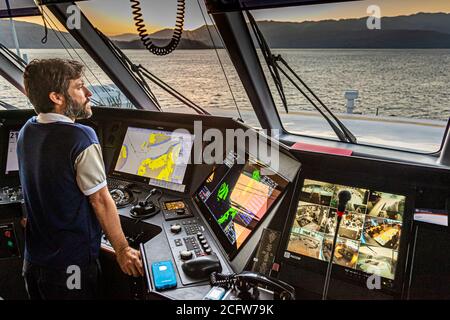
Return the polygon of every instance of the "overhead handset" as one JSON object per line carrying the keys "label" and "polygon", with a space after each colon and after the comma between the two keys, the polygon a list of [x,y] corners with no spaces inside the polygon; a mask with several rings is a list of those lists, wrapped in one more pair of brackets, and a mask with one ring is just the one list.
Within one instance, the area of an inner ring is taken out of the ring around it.
{"label": "overhead handset", "polygon": [[265,287],[274,292],[274,298],[278,300],[295,300],[295,289],[290,285],[277,279],[255,272],[245,271],[238,274],[229,274],[227,275],[214,272],[210,277],[211,286],[217,286],[231,289],[233,288],[239,290],[239,297],[243,299],[256,300],[259,298],[259,287]]}

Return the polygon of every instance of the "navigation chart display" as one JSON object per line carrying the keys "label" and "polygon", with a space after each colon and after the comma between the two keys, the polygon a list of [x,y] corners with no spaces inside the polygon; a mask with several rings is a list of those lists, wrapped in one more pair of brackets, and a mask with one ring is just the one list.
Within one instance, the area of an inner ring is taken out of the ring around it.
{"label": "navigation chart display", "polygon": [[176,185],[182,185],[189,161],[194,138],[191,134],[143,128],[128,127],[121,149],[119,153],[115,167],[115,171],[144,178],[144,181],[152,185],[183,191],[176,187]]}
{"label": "navigation chart display", "polygon": [[6,169],[6,174],[13,172],[17,172],[19,169],[17,154],[16,150],[17,148],[17,143],[19,131],[10,131],[9,134],[9,138],[7,154]]}
{"label": "navigation chart display", "polygon": [[346,206],[346,213],[342,219],[339,227],[336,247],[333,259],[333,263],[370,274],[376,274],[387,279],[394,280],[398,257],[402,229],[405,204],[405,196],[361,188],[333,184],[325,182],[310,180],[305,180],[298,205],[296,215],[290,232],[290,236],[285,257],[289,257],[298,254],[325,261],[330,261],[331,251],[337,220],[336,215],[339,191],[346,190],[352,194],[351,199]]}
{"label": "navigation chart display", "polygon": [[212,220],[216,230],[220,230],[223,241],[221,242],[231,255],[238,250],[258,226],[275,202],[280,196],[288,184],[287,180],[276,172],[256,160],[252,157],[243,164],[237,164],[236,153],[229,153],[223,165],[218,166],[210,175],[200,188],[197,194],[197,201],[201,202],[207,211],[206,213]]}

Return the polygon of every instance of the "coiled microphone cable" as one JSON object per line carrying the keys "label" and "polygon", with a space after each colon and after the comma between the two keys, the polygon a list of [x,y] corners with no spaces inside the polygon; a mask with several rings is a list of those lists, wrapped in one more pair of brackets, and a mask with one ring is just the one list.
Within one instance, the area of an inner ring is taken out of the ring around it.
{"label": "coiled microphone cable", "polygon": [[176,22],[172,38],[168,44],[162,47],[155,45],[149,37],[145,24],[142,13],[141,5],[139,0],[130,0],[132,11],[133,17],[137,31],[142,42],[146,49],[152,53],[159,56],[166,55],[170,53],[176,49],[181,39],[183,30],[185,9],[185,0],[177,0],[177,9]]}
{"label": "coiled microphone cable", "polygon": [[210,276],[210,282],[212,286],[216,286],[221,287],[228,289],[234,287],[236,274],[235,273],[227,274],[223,274],[215,272],[212,272]]}

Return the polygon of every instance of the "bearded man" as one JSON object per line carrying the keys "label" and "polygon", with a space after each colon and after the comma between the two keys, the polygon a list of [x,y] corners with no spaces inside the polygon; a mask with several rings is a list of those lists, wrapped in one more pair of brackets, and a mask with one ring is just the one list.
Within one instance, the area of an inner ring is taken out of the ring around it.
{"label": "bearded man", "polygon": [[[117,261],[123,272],[135,276],[144,275],[140,253],[129,246],[122,230],[116,206],[108,191],[101,148],[96,134],[93,128],[74,122],[79,119],[88,119],[92,113],[89,99],[93,95],[86,87],[83,80],[84,66],[77,61],[58,59],[43,59],[30,62],[24,72],[24,84],[26,93],[37,114],[24,125],[19,134],[17,150],[19,165],[19,172],[27,214],[25,237],[25,251],[23,272],[28,293],[31,299],[98,299],[100,270],[98,258],[102,228],[115,250]],[[76,270],[81,278],[78,286],[70,285],[70,278]]]}

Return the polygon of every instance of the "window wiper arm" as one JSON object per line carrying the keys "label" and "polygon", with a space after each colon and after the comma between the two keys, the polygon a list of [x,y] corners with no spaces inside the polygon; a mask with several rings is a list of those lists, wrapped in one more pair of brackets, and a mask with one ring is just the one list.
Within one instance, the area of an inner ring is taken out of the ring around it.
{"label": "window wiper arm", "polygon": [[[328,123],[338,137],[340,141],[346,142],[345,141],[356,144],[357,139],[350,131],[331,111],[306,84],[295,72],[280,55],[276,56],[272,54],[270,49],[262,33],[259,29],[255,20],[248,10],[246,11],[250,24],[251,25],[258,43],[265,59],[272,77],[287,113],[288,113],[287,101],[281,79],[278,71],[280,71],[313,106],[323,117]],[[300,87],[278,64],[279,60],[300,82],[313,96],[320,104],[331,116],[338,125],[338,127],[320,108]]]}
{"label": "window wiper arm", "polygon": [[99,30],[96,30],[110,48],[122,62],[126,68],[130,70],[136,76],[137,80],[146,90],[149,94],[155,104],[162,111],[161,107],[147,82],[144,78],[148,79],[188,107],[194,110],[199,114],[204,114],[209,115],[210,113],[193,102],[172,87],[162,80],[153,74],[143,66],[134,64],[118,46],[116,45],[106,36]]}
{"label": "window wiper arm", "polygon": [[11,61],[16,63],[16,65],[23,70],[24,70],[27,65],[26,61],[19,56],[15,53],[10,50],[5,46],[1,43],[0,44],[0,54],[2,54]]}
{"label": "window wiper arm", "polygon": [[322,111],[317,105],[300,87],[284,70],[280,68],[280,70],[283,74],[295,87],[315,108],[322,116],[328,123],[335,133],[339,139],[339,140],[344,142],[349,140],[343,131]]}
{"label": "window wiper arm", "polygon": [[[323,102],[298,75],[288,64],[281,55],[274,57],[274,61],[280,61],[295,77],[308,91],[312,95],[337,123],[341,132],[345,135],[344,140],[355,144],[357,143],[357,139],[352,133]],[[290,81],[308,100],[326,119],[330,124],[333,128],[337,135],[338,134],[335,129],[336,127],[335,125],[315,104],[295,83],[290,77],[288,77],[286,72],[277,65],[282,73],[287,77]]]}
{"label": "window wiper arm", "polygon": [[0,101],[0,107],[2,107],[6,109],[7,110],[15,110],[20,109],[8,103],[1,100]]}
{"label": "window wiper arm", "polygon": [[138,72],[144,77],[148,79],[165,91],[184,104],[194,110],[199,114],[211,115],[210,113],[201,107],[196,104],[192,101],[159,78],[143,66],[139,64],[134,66],[133,70],[136,70]]}
{"label": "window wiper arm", "polygon": [[255,36],[265,60],[281,100],[286,113],[288,113],[288,106],[286,97],[284,91],[283,83],[280,76],[278,71],[278,67],[275,60],[265,39],[259,29],[252,15],[248,11],[247,13],[249,18],[250,24],[253,30]]}
{"label": "window wiper arm", "polygon": [[153,93],[147,82],[143,79],[142,75],[133,68],[134,65],[124,53],[105,35],[98,29],[95,30],[103,40],[104,42],[122,63],[125,68],[129,70],[129,72],[133,74],[136,80],[147,93],[149,97],[152,101],[155,106],[161,111],[162,111],[158,101],[156,97]]}

